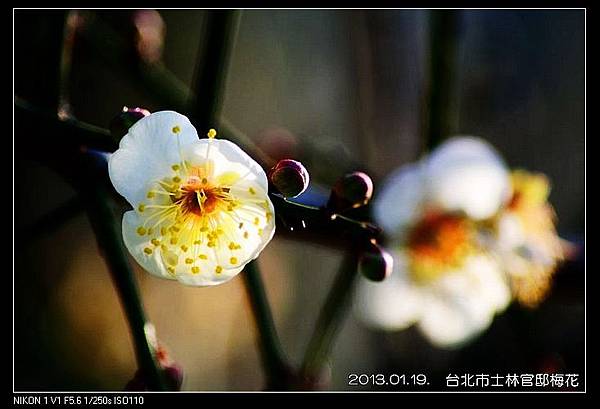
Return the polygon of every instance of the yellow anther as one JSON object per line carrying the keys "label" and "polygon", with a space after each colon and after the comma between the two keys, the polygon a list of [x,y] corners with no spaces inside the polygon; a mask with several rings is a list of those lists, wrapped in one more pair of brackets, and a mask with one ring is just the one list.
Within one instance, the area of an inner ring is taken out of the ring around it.
{"label": "yellow anther", "polygon": [[147,247],[145,248],[144,249],[144,253],[148,254],[148,255],[152,254],[153,250],[151,248]]}
{"label": "yellow anther", "polygon": [[258,225],[260,221],[258,217],[255,217],[254,220],[254,224],[257,225]]}
{"label": "yellow anther", "polygon": [[148,191],[147,196],[147,198],[151,199],[151,198],[155,197],[155,192],[151,191]]}
{"label": "yellow anther", "polygon": [[175,245],[177,244],[178,240],[178,238],[176,237],[172,237],[170,240],[170,244]]}
{"label": "yellow anther", "polygon": [[137,233],[141,236],[145,235],[147,231],[143,226],[139,226],[136,231],[137,231]]}
{"label": "yellow anther", "polygon": [[237,246],[236,245],[234,242],[230,242],[229,246],[228,246],[230,250],[232,250],[236,249]]}
{"label": "yellow anther", "polygon": [[153,233],[153,228],[148,228],[147,233],[148,235],[152,235]]}
{"label": "yellow anther", "polygon": [[258,229],[258,235],[261,236],[262,236],[263,232],[263,229]]}
{"label": "yellow anther", "polygon": [[195,245],[199,245],[203,242],[200,240],[196,240],[192,243]]}
{"label": "yellow anther", "polygon": [[200,268],[197,266],[195,266],[191,268],[192,273],[194,274],[198,274],[200,272]]}
{"label": "yellow anther", "polygon": [[177,134],[181,132],[181,128],[177,125],[172,128],[172,132],[175,134]]}
{"label": "yellow anther", "polygon": [[155,238],[151,240],[151,242],[154,246],[158,246],[160,245],[160,241],[157,239]]}
{"label": "yellow anther", "polygon": [[198,257],[203,260],[207,260],[209,258],[204,254],[200,254]]}
{"label": "yellow anther", "polygon": [[167,234],[167,228],[165,227],[161,227],[160,232],[161,235],[163,236]]}
{"label": "yellow anther", "polygon": [[243,235],[243,236],[246,240],[249,236],[249,234],[246,230]]}
{"label": "yellow anther", "polygon": [[144,203],[140,203],[138,207],[138,211],[141,212],[143,212],[145,208],[145,204]]}
{"label": "yellow anther", "polygon": [[163,251],[167,251],[168,249],[168,248],[165,244],[161,244],[161,250]]}
{"label": "yellow anther", "polygon": [[251,187],[250,186],[248,190],[250,194],[255,195],[256,193],[255,189]]}
{"label": "yellow anther", "polygon": [[208,179],[206,178],[202,178],[201,182],[202,184],[206,184],[208,183]]}
{"label": "yellow anther", "polygon": [[200,228],[200,232],[204,232],[208,231],[208,227],[204,226]]}
{"label": "yellow anther", "polygon": [[244,224],[243,222],[240,222],[238,227],[240,228],[238,229],[242,229]]}
{"label": "yellow anther", "polygon": [[238,263],[238,259],[235,257],[231,257],[230,259],[230,263],[234,265]]}
{"label": "yellow anther", "polygon": [[167,270],[170,274],[174,275],[175,274],[175,270],[174,268],[169,266],[168,268],[167,266]]}
{"label": "yellow anther", "polygon": [[179,260],[178,255],[171,251],[165,251],[163,254],[163,256],[165,260],[168,265],[175,266],[178,264]]}
{"label": "yellow anther", "polygon": [[180,183],[181,182],[181,178],[178,176],[176,176],[172,178],[172,181],[176,183]]}
{"label": "yellow anther", "polygon": [[216,245],[214,241],[209,241],[207,244],[208,247],[215,247],[215,245]]}
{"label": "yellow anther", "polygon": [[187,252],[188,250],[188,246],[184,245],[180,245],[182,246],[180,247],[183,252]]}
{"label": "yellow anther", "polygon": [[194,260],[191,258],[186,258],[185,261],[186,264],[192,264]]}
{"label": "yellow anther", "polygon": [[223,268],[220,266],[216,266],[215,271],[218,275],[219,274],[222,272]]}
{"label": "yellow anther", "polygon": [[173,171],[178,171],[180,168],[181,167],[177,164],[173,164],[175,165],[171,165],[173,166],[171,167]]}
{"label": "yellow anther", "polygon": [[217,131],[215,129],[211,128],[208,132],[207,134],[208,138],[214,139],[217,135]]}

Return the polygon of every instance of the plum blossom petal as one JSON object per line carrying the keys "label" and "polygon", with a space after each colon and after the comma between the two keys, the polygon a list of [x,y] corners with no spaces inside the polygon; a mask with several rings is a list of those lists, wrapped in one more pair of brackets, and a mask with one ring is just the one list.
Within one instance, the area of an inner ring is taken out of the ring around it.
{"label": "plum blossom petal", "polygon": [[510,195],[510,186],[509,173],[502,159],[491,145],[478,138],[472,137],[455,137],[450,139],[433,151],[430,156],[424,159],[424,175],[427,185],[427,193],[432,203],[447,211],[462,211],[475,220],[485,219],[493,216],[508,199]]}
{"label": "plum blossom petal", "polygon": [[450,348],[461,346],[488,328],[496,313],[502,312],[510,302],[511,298],[510,290],[499,266],[493,258],[481,255],[477,255],[468,259],[464,267],[459,271],[450,272],[444,275],[435,283],[428,287],[428,291],[423,298],[423,313],[418,325],[421,331],[431,343],[439,347]]}
{"label": "plum blossom petal", "polygon": [[425,192],[422,188],[424,182],[420,164],[410,164],[402,167],[390,174],[383,183],[382,187],[373,204],[373,214],[376,221],[386,232],[390,236],[399,236],[407,226],[411,224],[421,211],[420,207],[425,196]]}

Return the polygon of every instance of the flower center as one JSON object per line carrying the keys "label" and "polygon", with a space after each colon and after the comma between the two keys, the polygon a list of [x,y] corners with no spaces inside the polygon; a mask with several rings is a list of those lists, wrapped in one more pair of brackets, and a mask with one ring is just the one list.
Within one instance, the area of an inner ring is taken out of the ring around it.
{"label": "flower center", "polygon": [[181,186],[181,196],[172,198],[173,203],[180,206],[183,215],[191,213],[201,217],[213,212],[221,205],[226,205],[233,202],[229,194],[230,189],[226,187],[219,187],[210,184],[206,178],[201,178],[197,176],[191,176],[184,185]]}
{"label": "flower center", "polygon": [[177,271],[187,270],[193,274],[199,274],[205,271],[221,274],[227,269],[238,267],[252,252],[255,244],[261,237],[266,226],[272,222],[272,214],[269,207],[269,201],[258,185],[251,182],[244,182],[243,177],[236,172],[230,171],[215,175],[213,162],[208,159],[205,163],[193,166],[185,161],[170,166],[174,173],[153,182],[146,195],[148,200],[139,204],[137,210],[142,219],[142,223],[137,229],[137,234],[148,238],[149,242],[143,251],[150,258],[157,252],[161,255],[169,273],[175,276]]}
{"label": "flower center", "polygon": [[473,228],[467,219],[461,215],[445,213],[429,212],[412,229],[409,234],[407,244],[411,275],[418,283],[427,282],[454,268],[459,268],[463,263],[468,253],[473,246]]}

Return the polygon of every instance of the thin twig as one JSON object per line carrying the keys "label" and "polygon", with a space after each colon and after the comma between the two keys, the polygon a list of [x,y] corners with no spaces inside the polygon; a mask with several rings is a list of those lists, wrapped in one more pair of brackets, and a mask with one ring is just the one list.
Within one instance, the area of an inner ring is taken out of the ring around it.
{"label": "thin twig", "polygon": [[109,204],[110,200],[109,194],[103,187],[97,188],[84,189],[81,193],[85,201],[89,219],[92,225],[97,241],[111,274],[124,309],[133,339],[138,366],[144,375],[145,380],[151,390],[167,390],[161,371],[155,358],[154,347],[150,338],[149,325],[140,301],[140,297],[132,269],[130,264],[122,241],[121,228]]}
{"label": "thin twig", "polygon": [[262,359],[266,374],[267,384],[267,389],[277,390],[286,387],[291,374],[287,359],[281,346],[262,279],[260,272],[257,267],[257,262],[254,261],[246,265],[244,272],[244,280],[246,289],[258,331]]}
{"label": "thin twig", "polygon": [[344,257],[337,276],[328,294],[324,305],[319,316],[312,336],[309,342],[303,361],[301,373],[308,382],[313,381],[317,381],[322,372],[323,366],[331,351],[336,336],[342,324],[348,309],[348,304],[353,292],[353,286],[358,270],[358,252],[354,250],[349,250]]}

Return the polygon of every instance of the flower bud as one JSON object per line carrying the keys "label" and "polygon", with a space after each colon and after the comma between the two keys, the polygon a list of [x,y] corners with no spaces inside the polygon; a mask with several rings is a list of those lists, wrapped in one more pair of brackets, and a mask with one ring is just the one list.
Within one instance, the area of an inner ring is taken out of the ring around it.
{"label": "flower bud", "polygon": [[359,270],[363,276],[372,281],[382,281],[388,277],[391,273],[393,268],[393,258],[387,251],[378,245],[371,243],[367,249],[361,254],[359,261]]}
{"label": "flower bud", "polygon": [[362,172],[353,172],[342,177],[336,182],[332,189],[330,198],[328,204],[328,208],[337,211],[342,211],[347,209],[360,207],[368,203],[373,193],[373,183],[370,177],[366,174]]}
{"label": "flower bud", "polygon": [[110,131],[113,137],[119,140],[128,133],[129,128],[135,124],[136,122],[151,114],[148,110],[139,107],[133,108],[129,108],[125,106],[120,114],[114,118],[111,122],[110,127]]}
{"label": "flower bud", "polygon": [[282,159],[269,171],[269,177],[270,181],[277,191],[285,197],[296,197],[303,193],[307,188],[309,184],[309,174],[305,167],[300,162],[290,159]]}

